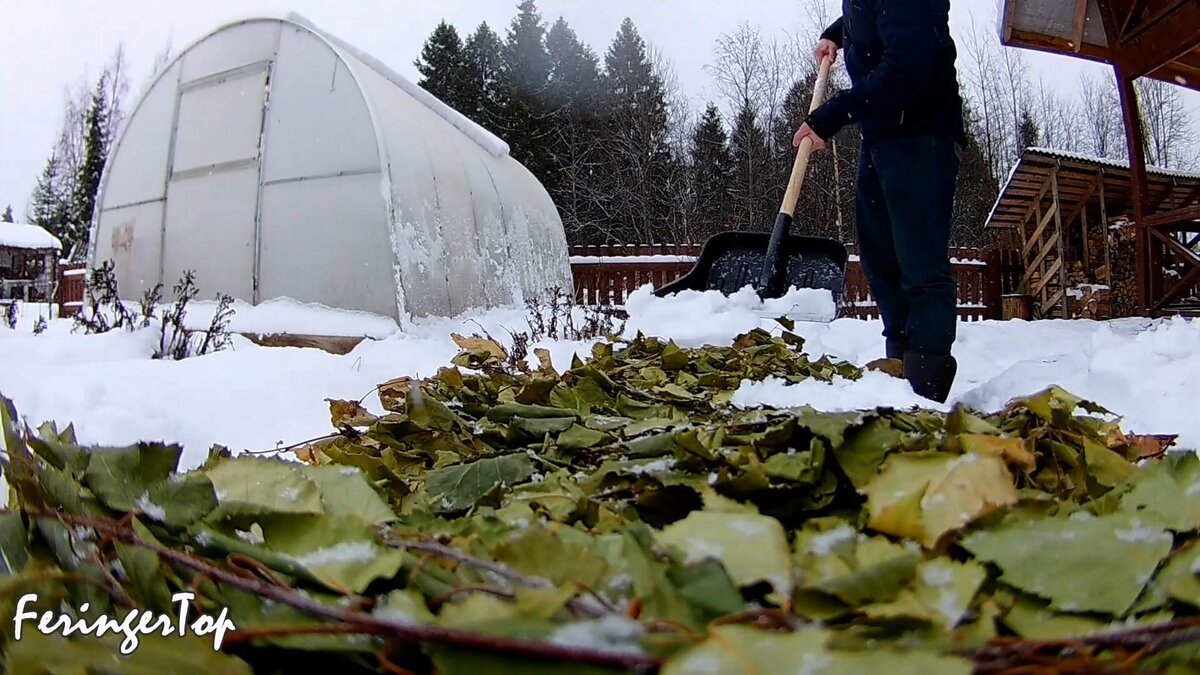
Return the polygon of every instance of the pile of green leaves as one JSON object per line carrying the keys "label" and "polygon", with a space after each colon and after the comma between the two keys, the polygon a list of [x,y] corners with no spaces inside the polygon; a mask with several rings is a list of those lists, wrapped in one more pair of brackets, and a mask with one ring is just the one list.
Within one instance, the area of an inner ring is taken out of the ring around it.
{"label": "pile of green leaves", "polygon": [[[43,608],[90,606],[91,615],[136,606],[171,612],[170,594],[191,588],[208,612],[227,606],[238,630],[219,654],[198,639],[143,637],[146,649],[102,672],[294,672],[327,666],[344,673],[585,673],[661,671],[665,673],[886,672],[929,675],[1038,666],[1044,671],[1198,672],[1200,656],[1195,627],[1200,611],[1200,459],[1194,454],[1149,452],[1146,439],[1126,436],[1107,411],[1053,387],[992,413],[907,411],[738,410],[727,404],[742,380],[859,377],[852,365],[807,359],[799,337],[755,331],[726,348],[685,349],[651,338],[596,345],[592,358],[558,374],[542,352],[538,368],[512,368],[498,343],[464,339],[455,365],[424,381],[401,379],[380,386],[381,417],[348,400],[329,402],[337,436],[298,451],[301,461],[212,453],[203,467],[180,474],[177,447],[153,445],[83,451],[67,429],[18,430],[10,405],[4,413],[12,512],[0,517],[0,602],[10,617],[18,594],[36,588]],[[10,622],[0,624],[9,671],[56,653],[40,672],[83,672],[120,641],[35,636],[12,642]],[[162,548],[269,585],[270,597],[165,557]],[[115,536],[62,514],[111,521],[126,534]]]}

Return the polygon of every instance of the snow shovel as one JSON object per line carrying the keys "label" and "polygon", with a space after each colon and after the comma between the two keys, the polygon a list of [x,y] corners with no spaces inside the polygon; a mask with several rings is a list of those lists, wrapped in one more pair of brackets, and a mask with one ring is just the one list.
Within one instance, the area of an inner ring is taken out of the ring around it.
{"label": "snow shovel", "polygon": [[[790,287],[830,290],[835,306],[840,306],[848,252],[842,243],[832,239],[789,234],[812,149],[812,141],[806,138],[799,147],[781,208],[771,233],[724,232],[707,239],[695,265],[686,275],[657,290],[654,295],[661,297],[687,290],[716,290],[728,296],[750,284],[763,299],[781,297]],[[823,100],[831,62],[826,57],[821,63],[809,112],[818,107]]]}

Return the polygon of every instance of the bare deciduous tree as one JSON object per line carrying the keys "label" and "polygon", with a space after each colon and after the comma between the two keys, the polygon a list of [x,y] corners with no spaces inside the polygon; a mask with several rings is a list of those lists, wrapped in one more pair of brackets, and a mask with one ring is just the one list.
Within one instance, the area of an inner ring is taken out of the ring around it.
{"label": "bare deciduous tree", "polygon": [[1147,159],[1152,164],[1166,168],[1190,169],[1196,165],[1195,152],[1185,152],[1197,141],[1197,132],[1188,112],[1180,87],[1164,82],[1148,78],[1142,78],[1135,82],[1143,120]]}

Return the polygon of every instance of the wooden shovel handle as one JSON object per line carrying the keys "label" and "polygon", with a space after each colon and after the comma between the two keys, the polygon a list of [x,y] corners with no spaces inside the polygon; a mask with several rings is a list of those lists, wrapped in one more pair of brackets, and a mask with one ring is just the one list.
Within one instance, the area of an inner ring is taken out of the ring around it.
{"label": "wooden shovel handle", "polygon": [[[794,163],[786,192],[782,203],[781,212],[793,217],[812,151],[813,144],[810,138],[805,138],[800,145]],[[831,63],[831,59],[827,56],[822,59],[815,85],[809,112],[816,110],[822,103],[827,85]]]}

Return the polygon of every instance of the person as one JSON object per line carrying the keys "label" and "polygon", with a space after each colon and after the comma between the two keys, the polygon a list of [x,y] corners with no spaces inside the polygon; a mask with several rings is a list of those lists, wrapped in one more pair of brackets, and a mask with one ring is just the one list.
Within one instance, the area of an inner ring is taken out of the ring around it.
{"label": "person", "polygon": [[819,63],[825,56],[835,61],[842,50],[852,88],[831,98],[811,113],[793,137],[795,147],[810,137],[817,152],[844,127],[857,123],[862,139],[856,183],[856,217],[860,262],[882,316],[886,358],[902,360],[902,374],[918,395],[944,403],[958,371],[952,352],[957,322],[957,296],[949,256],[955,186],[965,138],[962,103],[955,64],[957,52],[949,30],[949,0],[843,0],[843,15],[822,34],[813,54]]}

